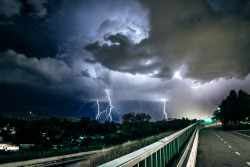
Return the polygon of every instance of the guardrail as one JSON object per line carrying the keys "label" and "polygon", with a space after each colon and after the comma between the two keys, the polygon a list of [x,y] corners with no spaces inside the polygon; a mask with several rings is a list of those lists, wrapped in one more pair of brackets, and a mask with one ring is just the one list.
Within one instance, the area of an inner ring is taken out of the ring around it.
{"label": "guardrail", "polygon": [[186,165],[186,167],[195,167],[197,155],[198,147],[199,133],[200,127],[198,127],[196,132],[192,134],[196,135],[195,136],[193,143],[192,148],[190,152],[190,155],[188,161]]}
{"label": "guardrail", "polygon": [[179,152],[181,148],[184,144],[189,138],[190,136],[198,126],[198,122],[194,124],[189,126],[173,134],[154,143],[124,156],[104,164],[103,164],[98,167],[119,167],[131,166],[136,167],[163,167],[169,164],[171,160],[173,160],[174,156]]}

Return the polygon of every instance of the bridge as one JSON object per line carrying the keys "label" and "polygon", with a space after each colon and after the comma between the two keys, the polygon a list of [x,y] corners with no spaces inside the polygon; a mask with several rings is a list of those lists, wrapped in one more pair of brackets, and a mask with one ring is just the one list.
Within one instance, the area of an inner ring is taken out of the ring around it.
{"label": "bridge", "polygon": [[[143,148],[119,158],[101,165],[98,167],[125,167],[129,166],[138,167],[162,167],[166,166],[177,167],[217,167],[226,167],[230,166],[243,167],[250,167],[250,131],[231,132],[222,130],[220,124],[207,125],[196,123],[179,131],[156,142]],[[93,154],[98,154],[99,152],[108,151],[106,150],[100,150],[80,153],[69,155],[60,156],[35,160],[30,160],[22,162],[17,162],[0,165],[5,167],[20,166],[38,166],[42,167],[49,166],[59,166],[76,162],[83,161]]]}
{"label": "bridge", "polygon": [[[184,163],[190,166],[195,163],[196,156],[198,143],[199,124],[197,123],[192,125],[179,131],[154,143],[150,145],[124,156],[109,162],[99,166],[100,167],[116,167],[114,166],[125,167],[129,166],[138,167],[162,167],[171,165],[172,166],[176,166],[181,167]],[[189,154],[190,159],[186,161],[186,156]],[[189,151],[191,145],[193,146],[191,151]]]}

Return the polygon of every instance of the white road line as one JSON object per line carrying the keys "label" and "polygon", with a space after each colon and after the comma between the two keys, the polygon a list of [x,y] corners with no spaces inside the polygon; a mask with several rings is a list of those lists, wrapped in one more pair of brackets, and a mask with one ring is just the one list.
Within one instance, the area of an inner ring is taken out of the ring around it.
{"label": "white road line", "polygon": [[230,145],[227,147],[232,148]]}
{"label": "white road line", "polygon": [[226,144],[228,142],[223,142]]}
{"label": "white road line", "polygon": [[240,153],[236,152],[234,152],[238,155],[240,155]]}
{"label": "white road line", "polygon": [[250,166],[250,162],[246,162],[249,166]]}
{"label": "white road line", "polygon": [[222,138],[221,140],[223,140]]}

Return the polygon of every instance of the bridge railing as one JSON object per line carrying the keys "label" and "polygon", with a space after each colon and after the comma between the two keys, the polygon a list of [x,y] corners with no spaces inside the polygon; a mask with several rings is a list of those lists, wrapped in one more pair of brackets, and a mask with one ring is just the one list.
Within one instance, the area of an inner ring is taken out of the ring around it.
{"label": "bridge railing", "polygon": [[117,166],[122,167],[128,166],[139,167],[163,167],[169,164],[170,162],[179,151],[186,141],[187,141],[198,125],[198,123],[189,126],[173,134],[158,141],[154,143],[122,157],[116,159],[107,163],[101,165],[98,167],[113,167]]}

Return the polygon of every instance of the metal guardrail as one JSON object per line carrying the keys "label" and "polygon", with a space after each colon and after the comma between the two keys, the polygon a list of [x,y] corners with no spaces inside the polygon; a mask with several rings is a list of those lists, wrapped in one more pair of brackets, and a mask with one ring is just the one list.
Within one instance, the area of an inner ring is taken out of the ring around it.
{"label": "metal guardrail", "polygon": [[192,147],[188,161],[186,165],[186,167],[195,167],[197,155],[198,148],[199,132],[200,128],[198,127],[196,132],[194,133],[195,135],[195,137]]}
{"label": "metal guardrail", "polygon": [[127,166],[140,167],[163,167],[169,164],[171,160],[173,160],[174,156],[179,152],[181,148],[184,144],[189,138],[189,137],[194,131],[198,125],[198,123],[189,126],[173,134],[158,141],[154,143],[122,157],[116,159],[107,163],[101,165],[98,167],[123,167]]}
{"label": "metal guardrail", "polygon": [[[188,142],[186,147],[184,151],[180,157],[180,159],[179,159],[177,164],[176,167],[181,167],[183,164],[186,158],[188,153],[190,150],[190,148],[193,143],[195,137],[198,133],[199,131],[199,127],[197,126],[192,135],[189,141]],[[191,161],[189,162],[194,161],[190,159],[190,157],[192,154],[190,153],[188,161]]]}

